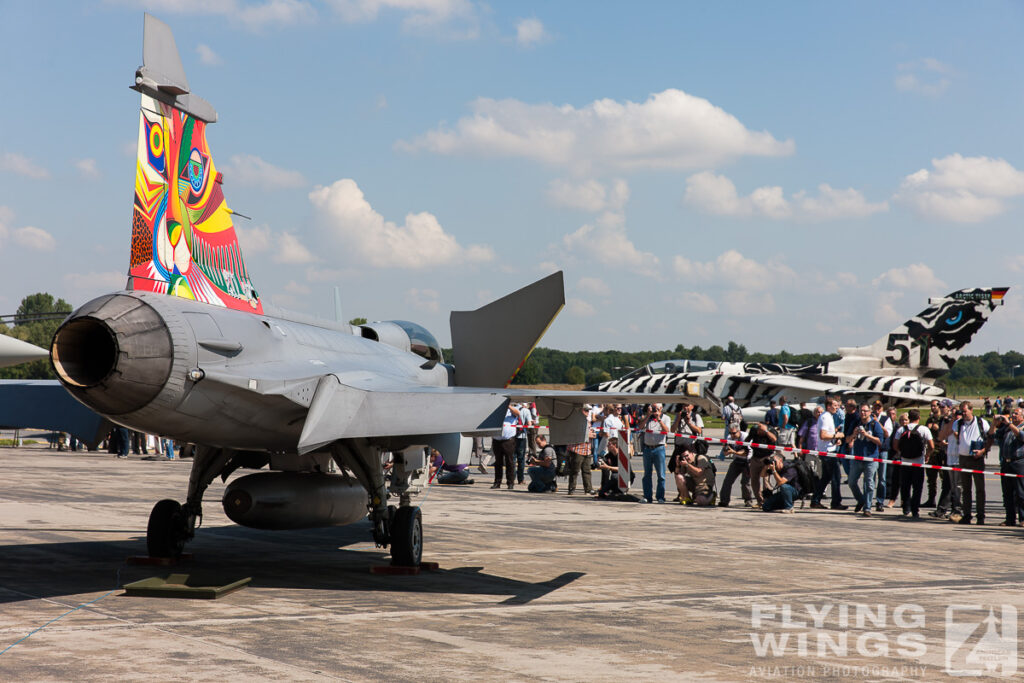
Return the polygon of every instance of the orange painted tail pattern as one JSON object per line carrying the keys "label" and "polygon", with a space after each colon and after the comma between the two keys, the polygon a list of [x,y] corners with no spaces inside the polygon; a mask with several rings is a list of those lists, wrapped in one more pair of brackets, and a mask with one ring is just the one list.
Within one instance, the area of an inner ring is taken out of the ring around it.
{"label": "orange painted tail pattern", "polygon": [[130,269],[134,289],[169,294],[229,308],[262,313],[260,299],[248,276],[228,207],[222,191],[222,175],[216,171],[205,135],[205,122],[143,93],[138,142]]}

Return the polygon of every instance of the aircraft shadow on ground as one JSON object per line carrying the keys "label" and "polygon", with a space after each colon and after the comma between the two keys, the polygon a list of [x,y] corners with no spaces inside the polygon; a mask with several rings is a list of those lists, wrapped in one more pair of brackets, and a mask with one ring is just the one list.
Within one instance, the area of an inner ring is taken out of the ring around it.
{"label": "aircraft shadow on ground", "polygon": [[[192,560],[169,566],[127,565],[126,558],[145,554],[145,538],[120,541],[77,541],[0,545],[0,604],[32,599],[96,593],[147,577],[181,573],[192,575],[190,583],[223,584],[251,576],[251,587],[317,590],[508,596],[499,604],[524,605],[551,593],[584,576],[583,572],[567,572],[548,580],[535,583],[483,572],[481,567],[457,567],[426,571],[414,576],[371,575],[371,567],[389,565],[389,555],[369,542],[369,525],[364,523],[338,528],[295,531],[261,531],[232,526],[198,530],[195,539],[185,549],[195,555]],[[425,552],[424,561],[430,561],[429,552]]]}

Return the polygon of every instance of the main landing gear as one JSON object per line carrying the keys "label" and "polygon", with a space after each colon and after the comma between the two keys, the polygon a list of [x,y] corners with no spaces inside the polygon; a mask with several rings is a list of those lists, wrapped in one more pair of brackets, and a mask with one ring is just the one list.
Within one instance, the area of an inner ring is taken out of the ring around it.
{"label": "main landing gear", "polygon": [[224,471],[234,452],[228,450],[196,445],[191,470],[187,499],[184,505],[169,499],[159,501],[151,511],[147,528],[147,550],[150,557],[173,558],[180,557],[186,543],[194,537],[195,528],[202,518],[201,501],[203,494],[215,477]]}
{"label": "main landing gear", "polygon": [[[411,505],[409,492],[411,479],[419,472],[420,463],[407,467],[406,455],[401,451],[394,452],[391,470],[386,479],[381,462],[381,452],[362,440],[345,440],[334,443],[332,454],[339,467],[352,471],[369,494],[368,512],[373,528],[374,542],[380,547],[390,547],[393,566],[417,567],[421,564],[423,546],[422,517],[420,509]],[[398,496],[399,506],[387,505],[388,496]]]}

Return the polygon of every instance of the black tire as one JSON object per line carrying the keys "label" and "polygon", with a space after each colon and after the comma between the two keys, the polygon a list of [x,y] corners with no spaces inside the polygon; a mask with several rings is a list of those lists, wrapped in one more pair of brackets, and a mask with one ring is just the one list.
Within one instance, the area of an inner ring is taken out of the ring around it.
{"label": "black tire", "polygon": [[392,524],[391,535],[391,545],[392,565],[399,566],[417,567],[421,564],[423,543],[421,511],[419,507],[408,506],[399,508],[395,514]]}
{"label": "black tire", "polygon": [[174,500],[166,499],[158,502],[152,510],[149,518],[147,530],[147,548],[149,557],[176,558],[181,555],[187,538],[184,532],[184,523],[181,504]]}

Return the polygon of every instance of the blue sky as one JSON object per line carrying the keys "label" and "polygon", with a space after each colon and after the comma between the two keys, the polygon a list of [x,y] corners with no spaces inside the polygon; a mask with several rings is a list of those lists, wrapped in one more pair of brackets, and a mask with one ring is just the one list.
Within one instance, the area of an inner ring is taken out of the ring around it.
{"label": "blue sky", "polygon": [[182,0],[43,3],[0,0],[0,81],[5,103],[0,109],[0,310],[10,313],[27,293],[47,290],[76,304],[123,285],[128,258],[138,95],[128,89],[141,58],[143,9],[171,24],[193,92],[213,103],[220,117],[207,135],[230,207],[254,219],[237,224],[249,272],[264,298],[285,307],[330,317],[334,285],[342,288],[345,315],[421,321],[446,344],[448,310],[473,308],[561,267],[566,273],[567,306],[541,343],[562,349],[646,349],[742,342],[752,350],[818,351],[869,343],[924,307],[928,297],[971,286],[1012,286],[1011,294],[968,352],[1022,348],[1024,241],[1019,236],[1024,188],[1021,135],[1024,5],[1003,2],[717,3],[483,3],[470,0]]}

